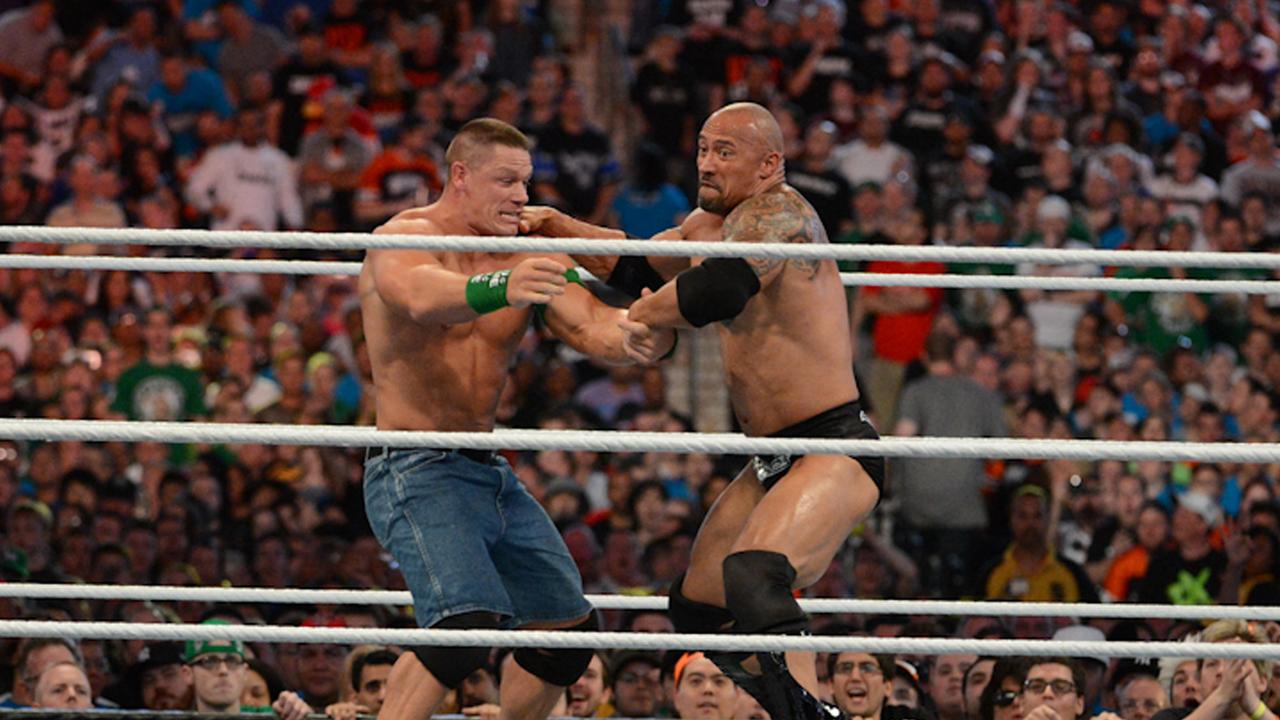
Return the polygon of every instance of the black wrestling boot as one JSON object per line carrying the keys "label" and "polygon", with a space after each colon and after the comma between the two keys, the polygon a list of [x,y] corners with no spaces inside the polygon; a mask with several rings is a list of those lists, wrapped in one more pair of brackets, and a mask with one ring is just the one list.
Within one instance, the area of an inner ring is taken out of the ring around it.
{"label": "black wrestling boot", "polygon": [[809,693],[792,675],[786,664],[785,653],[779,652],[755,653],[763,673],[759,676],[752,676],[754,687],[748,690],[755,697],[774,720],[844,720],[846,716],[835,706],[825,702]]}

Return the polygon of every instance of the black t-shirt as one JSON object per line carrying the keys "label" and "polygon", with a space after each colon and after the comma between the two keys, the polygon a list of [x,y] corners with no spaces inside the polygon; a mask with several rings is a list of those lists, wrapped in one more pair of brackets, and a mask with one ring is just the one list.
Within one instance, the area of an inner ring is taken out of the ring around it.
{"label": "black t-shirt", "polygon": [[969,64],[978,59],[978,53],[984,39],[995,25],[995,14],[991,8],[991,3],[977,2],[970,0],[942,0],[942,16],[937,20],[943,31],[956,44],[955,54]]}
{"label": "black t-shirt", "polygon": [[[810,82],[805,90],[795,101],[807,114],[820,114],[828,109],[830,87],[833,80],[837,78],[849,79],[857,86],[861,87],[866,83],[861,79],[859,70],[869,64],[865,59],[865,54],[861,52],[851,43],[843,40],[838,44],[828,49],[818,61],[814,69]],[[793,72],[803,65],[810,52],[810,45],[801,43],[792,49],[789,65]]]}
{"label": "black t-shirt", "polygon": [[786,182],[796,189],[814,208],[826,229],[829,238],[835,238],[840,232],[840,224],[852,218],[851,189],[847,181],[833,169],[815,173],[804,170],[797,166],[786,171]]}
{"label": "black t-shirt", "polygon": [[620,169],[607,135],[589,126],[580,134],[571,135],[558,125],[548,128],[539,135],[535,158],[535,182],[547,182],[552,184],[565,202],[564,210],[574,215],[588,215],[594,210],[601,186],[616,179]]}
{"label": "black t-shirt", "polygon": [[688,74],[678,70],[670,73],[653,63],[641,67],[631,93],[633,102],[640,107],[649,129],[649,138],[671,154],[681,152],[680,142],[687,118],[691,117],[694,98],[693,84]]}
{"label": "black t-shirt", "polygon": [[455,71],[456,64],[443,49],[433,57],[420,56],[411,51],[401,53],[401,63],[406,81],[416,90],[428,87],[434,87],[439,85]]}
{"label": "black t-shirt", "polygon": [[290,155],[296,155],[306,122],[302,112],[310,91],[316,82],[323,81],[336,85],[340,70],[336,65],[327,61],[318,65],[308,65],[295,58],[277,70],[274,79],[273,96],[281,101],[283,105],[280,126],[279,144],[282,150]]}
{"label": "black t-shirt", "polygon": [[1147,573],[1137,584],[1137,603],[1180,604],[1211,604],[1216,602],[1221,582],[1221,575],[1226,567],[1226,556],[1220,551],[1214,550],[1198,560],[1188,561],[1175,550],[1163,550],[1152,555]]}
{"label": "black t-shirt", "polygon": [[721,43],[720,56],[722,60],[723,74],[719,82],[727,87],[743,81],[751,63],[760,59],[767,61],[770,67],[772,80],[780,87],[783,81],[785,66],[783,58],[776,48],[769,46],[754,48],[733,40],[726,40]]}

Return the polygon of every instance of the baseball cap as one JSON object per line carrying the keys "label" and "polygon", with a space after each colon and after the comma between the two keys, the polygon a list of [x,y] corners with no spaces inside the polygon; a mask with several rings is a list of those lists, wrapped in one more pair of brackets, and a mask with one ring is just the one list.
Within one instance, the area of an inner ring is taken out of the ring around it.
{"label": "baseball cap", "polygon": [[1070,204],[1063,198],[1056,195],[1050,195],[1041,200],[1037,209],[1037,217],[1041,219],[1069,219],[1071,214]]}
{"label": "baseball cap", "polygon": [[[1097,628],[1085,625],[1073,625],[1058,629],[1052,637],[1052,641],[1077,642],[1106,642],[1106,635]],[[1084,658],[1101,664],[1105,667],[1109,665],[1109,661],[1106,657],[1096,656],[1083,656]]]}
{"label": "baseball cap", "polygon": [[1094,43],[1091,37],[1086,33],[1077,30],[1070,33],[1068,37],[1067,46],[1069,52],[1092,52],[1094,49]]}
{"label": "baseball cap", "polygon": [[967,158],[985,167],[989,167],[994,162],[994,153],[989,147],[979,144],[973,144],[967,149],[966,154]]}
{"label": "baseball cap", "polygon": [[643,651],[626,651],[615,656],[610,663],[610,675],[615,683],[624,669],[633,664],[638,663],[646,664],[654,668],[660,668],[662,664],[657,656],[651,653]]}
{"label": "baseball cap", "polygon": [[[184,659],[189,662],[202,655],[213,653],[227,653],[244,657],[244,647],[242,641],[219,639],[217,640],[195,640],[187,641],[185,645]],[[217,618],[204,621],[201,625],[216,625],[229,626],[233,623]]]}
{"label": "baseball cap", "polygon": [[1001,209],[996,203],[989,201],[984,201],[973,205],[970,209],[970,216],[973,222],[986,222],[990,223],[1003,224],[1005,220],[1004,215]]}
{"label": "baseball cap", "polygon": [[1222,511],[1218,504],[1208,495],[1200,491],[1193,490],[1182,493],[1178,498],[1179,506],[1193,512],[1198,515],[1211,527],[1215,526],[1221,521]]}

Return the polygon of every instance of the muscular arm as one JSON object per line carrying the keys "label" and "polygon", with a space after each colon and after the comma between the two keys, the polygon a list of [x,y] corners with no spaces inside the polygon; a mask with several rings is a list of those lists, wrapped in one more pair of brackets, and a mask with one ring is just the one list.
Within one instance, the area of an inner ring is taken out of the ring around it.
{"label": "muscular arm", "polygon": [[[586,222],[550,208],[539,208],[529,207],[521,227],[526,231],[553,237],[563,237],[625,239],[626,235],[623,231]],[[687,216],[680,226],[663,231],[653,236],[653,240],[717,240],[723,220],[718,216],[696,208]],[[618,256],[590,255],[572,255],[574,262],[585,268],[595,276],[603,280],[608,279],[613,272],[618,260]],[[667,281],[690,266],[690,257],[653,256],[646,259],[656,272]],[[533,226],[523,225],[531,220],[535,222]]]}
{"label": "muscular arm", "polygon": [[[433,253],[413,250],[373,250],[368,253],[375,288],[384,303],[395,312],[423,325],[448,325],[474,321],[479,316],[466,302],[466,286],[468,277],[444,268]],[[428,222],[419,220],[397,221],[393,220],[374,230],[375,234],[437,234],[435,226]]]}
{"label": "muscular arm", "polygon": [[[827,238],[816,215],[797,194],[785,190],[757,195],[743,202],[726,217],[721,232],[726,242],[757,243],[808,243]],[[705,266],[690,268],[652,295],[643,298],[631,306],[629,318],[654,327],[694,327],[681,308],[681,283],[695,281],[696,274],[707,271]],[[758,287],[748,293],[746,298],[738,297],[743,306],[756,292],[765,289],[779,277],[787,261],[773,258],[752,258],[744,260],[758,283]],[[818,262],[809,260],[791,260],[797,267],[810,273],[817,273]],[[719,319],[731,319],[743,310],[737,306],[736,311],[726,310],[727,316]],[[716,263],[724,267],[734,267],[723,260]]]}
{"label": "muscular arm", "polygon": [[583,287],[570,284],[563,294],[547,305],[545,317],[548,327],[555,336],[580,352],[610,364],[623,365],[633,362],[626,352],[624,344],[625,336],[618,324],[626,318],[626,311],[608,306],[598,300]]}

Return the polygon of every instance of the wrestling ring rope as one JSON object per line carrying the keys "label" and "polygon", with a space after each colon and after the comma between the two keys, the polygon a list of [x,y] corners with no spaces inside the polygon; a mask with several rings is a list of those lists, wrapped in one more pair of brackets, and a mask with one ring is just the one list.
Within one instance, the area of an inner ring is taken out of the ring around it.
{"label": "wrestling ring rope", "polygon": [[[562,449],[613,452],[702,452],[720,454],[872,454],[896,458],[1026,458],[1096,460],[1189,460],[1258,463],[1280,462],[1280,443],[1249,444],[964,438],[886,438],[879,440],[756,438],[727,434],[501,430],[490,433],[393,432],[347,426],[177,423],[0,419],[0,437],[16,440],[319,445],[349,447],[406,446],[525,450]],[[389,629],[0,620],[0,637],[49,637],[152,640],[227,639],[258,642],[641,649],[656,650],[685,647],[732,651],[848,651],[901,654],[974,653],[985,656],[1046,656],[1240,658],[1280,660],[1280,645],[1138,642],[737,635],[687,635],[660,633]],[[403,248],[475,252],[560,252],[578,254],[926,261],[973,263],[1280,270],[1280,254],[856,245],[745,244],[512,237],[437,237],[333,233],[58,228],[0,227],[0,242],[335,250]],[[802,599],[801,606],[811,613],[920,614],[1004,617],[1047,617],[1280,621],[1280,608],[1106,604],[828,599]],[[408,605],[412,601],[406,591],[0,584],[0,598]],[[1164,292],[1280,293],[1280,281],[841,273],[845,285]],[[34,255],[0,256],[4,268],[356,275],[359,262]],[[666,598],[598,595],[588,597],[599,609],[664,610]]]}

